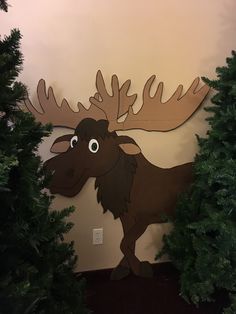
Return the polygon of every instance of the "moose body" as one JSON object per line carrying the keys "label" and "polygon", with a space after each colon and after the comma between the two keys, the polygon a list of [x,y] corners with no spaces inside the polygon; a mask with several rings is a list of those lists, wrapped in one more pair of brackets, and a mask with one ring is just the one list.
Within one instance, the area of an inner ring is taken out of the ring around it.
{"label": "moose body", "polygon": [[141,154],[136,156],[137,166],[137,171],[134,180],[131,192],[129,212],[134,214],[138,219],[145,221],[149,224],[156,223],[162,223],[166,215],[172,218],[174,217],[175,211],[176,203],[180,194],[184,192],[188,188],[191,183],[193,178],[192,171],[192,163],[188,163],[171,168],[162,168],[155,166],[146,160],[144,156]]}
{"label": "moose body", "polygon": [[149,224],[163,222],[163,215],[173,216],[178,196],[188,187],[192,180],[192,162],[168,169],[164,169],[153,165],[143,156],[140,149],[133,139],[127,136],[119,136],[114,132],[108,132],[108,121],[102,120],[84,119],[77,127],[74,134],[63,136],[57,139],[52,149],[63,144],[68,147],[65,152],[47,161],[44,165],[53,172],[53,177],[49,187],[52,193],[58,193],[68,197],[73,197],[79,193],[89,177],[96,177],[95,185],[98,201],[106,211],[111,211],[115,218],[120,218],[123,227],[124,237],[121,243],[121,249],[125,257],[111,276],[115,279],[119,279],[129,273],[129,265],[134,273],[144,276],[151,276],[151,268],[148,263],[140,264],[134,253],[135,243],[145,230]]}
{"label": "moose body", "polygon": [[[167,169],[160,168],[150,163],[143,155],[139,146],[131,137],[118,135],[115,131],[134,129],[136,122],[139,129],[150,131],[167,131],[172,130],[183,124],[198,108],[209,91],[209,87],[205,85],[196,91],[200,79],[195,79],[185,95],[181,96],[183,86],[179,86],[171,98],[165,104],[161,101],[164,84],[160,83],[154,96],[150,96],[150,90],[155,76],[150,77],[145,85],[143,93],[143,106],[137,114],[133,113],[132,107],[138,95],[127,96],[131,81],[127,80],[120,88],[117,76],[112,76],[112,96],[107,92],[101,72],[98,70],[96,82],[97,92],[94,97],[90,97],[91,106],[88,111],[79,103],[79,112],[73,112],[64,98],[60,107],[58,107],[51,87],[46,95],[45,83],[42,79],[38,85],[38,95],[43,113],[38,112],[28,99],[26,103],[27,108],[33,113],[37,120],[43,123],[52,122],[54,126],[65,126],[75,129],[74,133],[61,136],[53,143],[51,150],[58,155],[45,162],[45,167],[52,171],[53,176],[49,188],[52,193],[72,197],[78,194],[90,176],[96,178],[95,185],[97,192],[97,199],[105,211],[111,211],[115,219],[119,218],[122,224],[124,235],[120,245],[121,250],[124,256],[112,273],[112,279],[120,279],[128,275],[131,270],[134,274],[146,277],[152,276],[152,268],[148,262],[140,262],[135,255],[135,242],[145,231],[149,224],[163,222],[163,218],[167,216],[174,216],[176,203],[180,194],[186,190],[193,180],[192,162]],[[126,113],[125,121],[121,123],[117,119]],[[171,118],[167,117],[172,113]]]}

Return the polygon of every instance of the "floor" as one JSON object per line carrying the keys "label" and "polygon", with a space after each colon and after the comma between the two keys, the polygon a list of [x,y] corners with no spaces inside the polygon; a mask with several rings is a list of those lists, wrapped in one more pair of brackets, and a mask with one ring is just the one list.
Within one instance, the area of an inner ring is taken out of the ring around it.
{"label": "floor", "polygon": [[111,281],[109,278],[111,270],[105,270],[92,272],[88,272],[83,274],[87,281],[87,291],[86,296],[87,304],[94,314],[180,314],[220,314],[225,303],[226,297],[221,293],[217,295],[216,302],[212,303],[203,304],[197,308],[193,305],[187,303],[179,295],[178,274],[170,263],[165,263],[154,267],[154,277],[150,279],[140,278],[132,275],[119,281]]}

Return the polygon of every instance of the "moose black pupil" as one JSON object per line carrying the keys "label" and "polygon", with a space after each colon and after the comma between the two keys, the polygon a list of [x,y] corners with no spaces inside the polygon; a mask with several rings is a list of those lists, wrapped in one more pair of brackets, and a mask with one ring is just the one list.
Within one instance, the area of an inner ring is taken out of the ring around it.
{"label": "moose black pupil", "polygon": [[74,139],[72,142],[72,143],[73,148],[76,144],[78,142]]}
{"label": "moose black pupil", "polygon": [[94,143],[92,145],[92,150],[95,151],[97,149],[97,145],[98,144]]}

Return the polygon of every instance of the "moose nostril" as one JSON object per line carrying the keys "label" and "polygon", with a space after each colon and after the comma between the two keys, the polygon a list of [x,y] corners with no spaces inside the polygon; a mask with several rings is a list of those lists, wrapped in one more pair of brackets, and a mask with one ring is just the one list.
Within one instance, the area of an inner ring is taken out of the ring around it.
{"label": "moose nostril", "polygon": [[66,176],[73,177],[74,175],[74,169],[72,168],[68,169],[66,172]]}

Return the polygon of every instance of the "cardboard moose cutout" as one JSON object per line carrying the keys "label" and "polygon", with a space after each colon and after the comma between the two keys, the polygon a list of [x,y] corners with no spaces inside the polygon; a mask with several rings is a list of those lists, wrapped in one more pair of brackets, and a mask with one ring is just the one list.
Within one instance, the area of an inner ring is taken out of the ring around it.
{"label": "cardboard moose cutout", "polygon": [[[186,93],[181,97],[183,86],[179,86],[171,98],[165,103],[161,102],[164,83],[160,83],[154,96],[150,97],[150,90],[155,76],[150,77],[146,83],[143,92],[143,106],[137,114],[133,113],[132,107],[138,95],[127,96],[131,81],[127,80],[120,88],[117,76],[113,75],[111,82],[112,90],[112,95],[108,94],[101,72],[98,71],[96,79],[97,94],[90,98],[91,107],[87,110],[79,102],[78,106],[80,110],[77,112],[73,112],[64,98],[60,107],[57,104],[51,87],[46,94],[45,81],[40,80],[38,86],[38,97],[42,110],[42,114],[34,108],[29,100],[25,101],[27,108],[35,117],[39,121],[43,123],[51,122],[55,126],[62,126],[74,129],[74,134],[59,137],[53,144],[50,151],[59,154],[45,162],[46,167],[54,173],[50,185],[50,191],[54,194],[58,193],[68,197],[72,197],[79,193],[89,177],[96,177],[95,187],[97,191],[97,199],[105,211],[110,210],[115,218],[120,218],[124,234],[120,247],[124,256],[117,267],[113,270],[112,279],[120,279],[128,275],[130,270],[137,275],[147,277],[152,276],[152,268],[148,262],[140,262],[135,255],[135,242],[144,232],[149,224],[162,222],[163,214],[173,215],[178,195],[188,187],[192,180],[192,163],[183,164],[169,169],[165,169],[155,166],[145,159],[140,148],[133,139],[127,136],[118,136],[115,131],[119,130],[142,129],[148,131],[167,131],[175,129],[184,123],[198,108],[210,89],[205,85],[196,91],[199,84],[199,78],[195,79]],[[121,123],[117,120],[126,113],[127,115],[125,121]]]}

